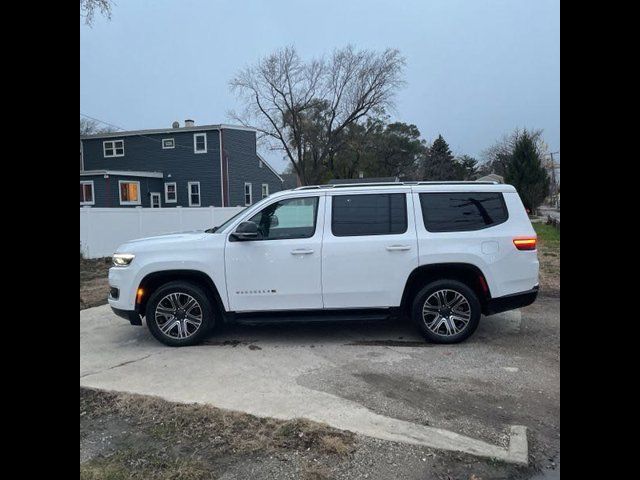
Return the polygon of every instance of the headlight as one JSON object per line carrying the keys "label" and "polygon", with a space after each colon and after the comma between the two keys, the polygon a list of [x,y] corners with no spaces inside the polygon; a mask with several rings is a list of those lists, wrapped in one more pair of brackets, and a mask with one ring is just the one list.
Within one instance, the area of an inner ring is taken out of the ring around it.
{"label": "headlight", "polygon": [[112,259],[114,267],[115,266],[128,266],[132,261],[135,257],[136,256],[132,254],[122,253],[117,253],[115,254],[114,254]]}

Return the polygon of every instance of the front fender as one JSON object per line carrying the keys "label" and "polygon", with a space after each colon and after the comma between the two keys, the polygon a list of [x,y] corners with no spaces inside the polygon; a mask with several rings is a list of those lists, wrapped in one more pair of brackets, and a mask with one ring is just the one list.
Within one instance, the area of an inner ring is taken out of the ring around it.
{"label": "front fender", "polygon": [[169,255],[163,254],[162,258],[152,259],[147,258],[138,263],[139,267],[135,268],[135,261],[128,268],[112,267],[109,272],[109,285],[120,289],[120,295],[117,300],[109,299],[109,303],[112,307],[125,310],[133,310],[135,307],[136,293],[143,280],[150,274],[159,273],[175,270],[185,270],[201,272],[211,279],[217,289],[224,308],[228,309],[226,286],[224,280],[224,267],[222,255],[218,262],[209,255],[203,256],[196,254],[188,255],[192,258],[185,258],[184,252],[180,252],[180,258],[173,258]]}

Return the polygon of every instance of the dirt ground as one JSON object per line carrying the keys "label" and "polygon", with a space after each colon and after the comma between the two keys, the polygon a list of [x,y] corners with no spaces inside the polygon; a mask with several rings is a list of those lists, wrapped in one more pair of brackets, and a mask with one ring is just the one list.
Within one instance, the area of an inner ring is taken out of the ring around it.
{"label": "dirt ground", "polygon": [[111,259],[107,257],[98,259],[80,259],[80,310],[101,305],[106,304],[109,290],[108,281],[108,271],[111,266]]}
{"label": "dirt ground", "polygon": [[315,480],[340,479],[388,479],[479,480],[525,478],[532,470],[458,453],[436,451],[428,448],[377,440],[334,429],[322,424],[304,420],[284,421],[260,418],[245,414],[227,411],[208,406],[178,404],[151,397],[107,392],[80,388],[80,480],[114,479],[181,479],[185,480],[218,479],[292,479]]}
{"label": "dirt ground", "polygon": [[560,296],[560,230],[553,226],[542,223],[535,223],[534,227],[538,235],[538,257],[540,264],[540,271],[539,275],[540,281],[540,287],[542,295],[556,296]]}

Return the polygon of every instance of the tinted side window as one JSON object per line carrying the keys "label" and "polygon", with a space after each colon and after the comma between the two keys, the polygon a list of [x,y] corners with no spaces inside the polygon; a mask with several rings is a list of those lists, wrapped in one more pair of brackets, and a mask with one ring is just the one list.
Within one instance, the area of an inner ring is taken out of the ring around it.
{"label": "tinted side window", "polygon": [[488,193],[470,192],[468,193],[420,193],[420,199],[424,223],[428,231],[433,232],[472,231],[490,227],[505,222],[509,217],[502,193]]}
{"label": "tinted side window", "polygon": [[339,195],[332,196],[332,235],[339,236],[377,235],[400,234],[406,232],[407,224],[406,195],[404,193],[392,194]]}
{"label": "tinted side window", "polygon": [[309,197],[305,198],[297,198],[279,201],[272,204],[266,207],[249,220],[258,224],[259,238],[263,240],[284,239],[305,238],[309,238],[313,236],[315,232],[316,221],[318,202],[318,197]]}

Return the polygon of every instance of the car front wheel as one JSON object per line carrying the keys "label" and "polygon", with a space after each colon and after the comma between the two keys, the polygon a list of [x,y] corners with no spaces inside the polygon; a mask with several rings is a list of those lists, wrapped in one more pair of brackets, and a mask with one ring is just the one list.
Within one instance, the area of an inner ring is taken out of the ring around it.
{"label": "car front wheel", "polygon": [[161,342],[170,346],[185,346],[194,345],[201,342],[210,330],[214,323],[214,312],[211,302],[205,292],[198,286],[189,282],[179,281],[172,281],[158,288],[150,297],[146,307],[146,323],[153,336]]}
{"label": "car front wheel", "polygon": [[481,306],[477,296],[473,290],[464,283],[454,280],[441,280],[430,283],[420,290],[414,299],[412,309],[412,318],[421,330],[426,339],[434,343],[448,344],[461,342],[470,336],[477,328],[481,314]]}

